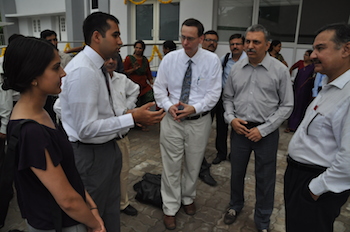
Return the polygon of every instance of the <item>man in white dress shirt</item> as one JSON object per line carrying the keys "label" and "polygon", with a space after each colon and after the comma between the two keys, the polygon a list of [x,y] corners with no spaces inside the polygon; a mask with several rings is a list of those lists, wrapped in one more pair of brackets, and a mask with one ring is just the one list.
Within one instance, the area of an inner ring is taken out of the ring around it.
{"label": "man in white dress shirt", "polygon": [[121,130],[133,127],[135,123],[150,125],[159,122],[164,115],[162,111],[152,112],[147,109],[156,103],[149,103],[131,113],[119,116],[115,113],[113,88],[111,88],[111,81],[102,67],[106,59],[115,56],[122,44],[117,18],[109,14],[95,11],[84,20],[83,31],[86,45],[82,51],[72,59],[65,69],[67,75],[62,80],[62,91],[60,95],[62,120],[63,126],[74,149],[76,165],[86,189],[97,204],[101,216],[108,232],[120,231],[120,174],[122,163],[121,153],[115,140]]}
{"label": "man in white dress shirt", "polygon": [[[118,116],[129,113],[132,113],[136,105],[137,98],[139,94],[140,90],[139,85],[135,83],[124,74],[113,71],[120,68],[117,67],[120,57],[119,53],[115,56],[106,60],[104,65],[111,78],[111,88],[113,89],[114,97],[114,106],[117,117]],[[122,167],[120,177],[120,190],[121,194],[120,207],[121,212],[131,216],[137,216],[137,210],[130,204],[128,194],[128,184],[129,164],[130,146],[129,140],[127,134],[130,128],[127,128],[118,132],[117,143],[121,151],[122,155]]]}
{"label": "man in white dress shirt", "polygon": [[327,75],[323,81],[322,90],[309,106],[301,123],[290,142],[288,150],[289,154],[287,159],[288,165],[285,175],[285,182],[284,191],[286,214],[286,232],[328,232],[333,231],[333,223],[340,213],[341,206],[345,204],[350,194],[350,26],[343,24],[333,24],[326,26],[319,31],[313,43],[314,50],[310,57],[315,65],[315,71]]}
{"label": "man in white dress shirt", "polygon": [[[154,86],[154,95],[158,106],[164,109],[167,113],[161,123],[160,140],[160,146],[163,166],[163,170],[161,184],[161,192],[163,201],[164,223],[167,229],[175,229],[176,225],[175,216],[182,203],[186,214],[193,215],[196,211],[194,200],[196,193],[196,183],[206,147],[207,142],[211,129],[211,122],[210,110],[216,105],[221,93],[221,78],[222,70],[220,61],[217,55],[199,47],[204,38],[203,34],[204,28],[201,22],[195,19],[186,19],[182,25],[181,32],[181,38],[183,49],[174,51],[166,55],[162,61],[158,70],[157,77]],[[188,103],[180,102],[186,90],[190,90],[189,93]],[[184,87],[189,83],[182,84],[184,79],[190,81],[190,86]],[[181,172],[182,158],[184,158],[184,166],[181,178]],[[191,69],[191,75],[187,75],[190,71]]]}

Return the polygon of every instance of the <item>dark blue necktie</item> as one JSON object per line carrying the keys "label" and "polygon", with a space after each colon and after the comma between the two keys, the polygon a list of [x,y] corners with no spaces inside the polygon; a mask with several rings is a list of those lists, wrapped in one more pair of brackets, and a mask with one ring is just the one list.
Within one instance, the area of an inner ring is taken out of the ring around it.
{"label": "dark blue necktie", "polygon": [[[180,98],[180,102],[187,104],[188,104],[189,100],[190,91],[191,87],[191,82],[192,70],[191,68],[192,60],[190,60],[188,61],[188,65],[183,81],[183,83]],[[181,108],[183,109],[182,105]],[[179,109],[181,110],[180,107]]]}

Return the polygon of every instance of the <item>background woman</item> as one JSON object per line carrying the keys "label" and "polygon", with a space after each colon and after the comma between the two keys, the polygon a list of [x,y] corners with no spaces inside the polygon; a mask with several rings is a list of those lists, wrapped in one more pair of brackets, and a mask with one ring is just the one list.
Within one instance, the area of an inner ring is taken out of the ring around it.
{"label": "background woman", "polygon": [[125,58],[124,65],[124,71],[127,76],[136,83],[140,86],[140,93],[138,97],[138,101],[136,102],[137,108],[149,102],[154,101],[153,90],[152,91],[153,79],[148,60],[143,54],[146,46],[143,41],[139,40],[134,43],[134,55],[129,55]]}
{"label": "background woman", "polygon": [[29,232],[46,231],[54,231],[54,220],[52,214],[51,202],[56,202],[61,209],[63,232],[70,231],[83,231],[106,232],[96,205],[85,190],[75,165],[73,150],[62,128],[55,124],[43,107],[49,94],[60,94],[61,78],[66,75],[60,65],[60,59],[57,49],[51,44],[45,41],[34,38],[17,38],[7,47],[3,62],[4,76],[3,90],[12,89],[20,92],[21,96],[14,108],[7,129],[8,140],[10,138],[14,128],[19,122],[25,119],[31,119],[39,123],[28,123],[23,125],[20,132],[16,157],[15,183],[17,191],[17,197],[22,216],[27,222]]}
{"label": "background woman", "polygon": [[297,68],[299,70],[311,64],[312,64],[312,59],[311,61],[310,56],[312,52],[312,50],[307,50],[304,54],[304,59],[302,60],[297,61],[296,63],[291,66],[290,70],[290,74],[292,74],[292,71]]}
{"label": "background woman", "polygon": [[274,57],[279,60],[288,67],[288,65],[281,54],[279,53],[281,49],[281,41],[277,40],[273,40],[271,43],[269,48],[268,51],[270,55],[270,56]]}
{"label": "background woman", "polygon": [[[312,100],[312,89],[314,86],[315,75],[314,70],[314,64],[311,62],[306,62],[307,65],[299,69],[296,77],[294,80],[293,88],[294,92],[294,107],[291,115],[288,120],[288,128],[284,129],[286,133],[296,131],[304,116],[306,110],[308,106]],[[304,56],[304,60],[311,55],[312,50],[307,50]],[[307,53],[309,56],[306,56]]]}

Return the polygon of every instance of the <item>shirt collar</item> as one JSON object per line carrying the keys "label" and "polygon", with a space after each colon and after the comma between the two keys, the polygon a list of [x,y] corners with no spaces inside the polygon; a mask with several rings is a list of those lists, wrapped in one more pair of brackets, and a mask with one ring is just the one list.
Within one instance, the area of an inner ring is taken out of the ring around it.
{"label": "shirt collar", "polygon": [[[240,57],[236,62],[240,61],[241,60],[242,60],[247,57],[246,53],[247,52],[243,51]],[[229,55],[228,60],[232,60],[232,51]]]}
{"label": "shirt collar", "polygon": [[[186,54],[184,48],[183,51],[182,58],[183,62],[187,65],[188,64],[188,60],[192,60],[193,64],[195,64],[200,61],[200,57],[202,53],[206,51],[207,50],[201,49],[203,48],[198,47],[198,49],[194,56],[192,57],[190,57]],[[209,52],[208,50],[207,52]]]}
{"label": "shirt collar", "polygon": [[[264,58],[257,66],[261,66],[265,68],[267,70],[271,63],[271,58],[272,58],[268,53],[267,51]],[[241,59],[245,59],[244,60],[242,63],[242,67],[245,67],[247,65],[252,65],[249,62],[249,57],[247,56]]]}
{"label": "shirt collar", "polygon": [[[343,89],[346,84],[350,81],[350,69],[348,70],[337,78],[328,84],[328,85],[332,85],[340,89]],[[327,83],[328,81],[328,76],[326,76],[323,81],[325,82],[323,83]]]}
{"label": "shirt collar", "polygon": [[91,60],[93,65],[95,65],[96,68],[99,69],[103,66],[104,62],[104,59],[93,49],[90,46],[86,45],[83,51],[86,56]]}

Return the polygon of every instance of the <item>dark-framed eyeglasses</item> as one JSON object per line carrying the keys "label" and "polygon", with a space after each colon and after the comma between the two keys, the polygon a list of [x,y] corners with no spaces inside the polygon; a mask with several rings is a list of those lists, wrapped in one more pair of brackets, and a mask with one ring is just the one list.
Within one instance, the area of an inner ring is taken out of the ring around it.
{"label": "dark-framed eyeglasses", "polygon": [[182,41],[186,40],[190,42],[192,42],[199,37],[196,38],[192,37],[187,37],[183,35],[180,35],[179,37]]}
{"label": "dark-framed eyeglasses", "polygon": [[209,39],[208,38],[204,39],[204,41],[209,42],[218,43],[218,40],[213,39]]}

